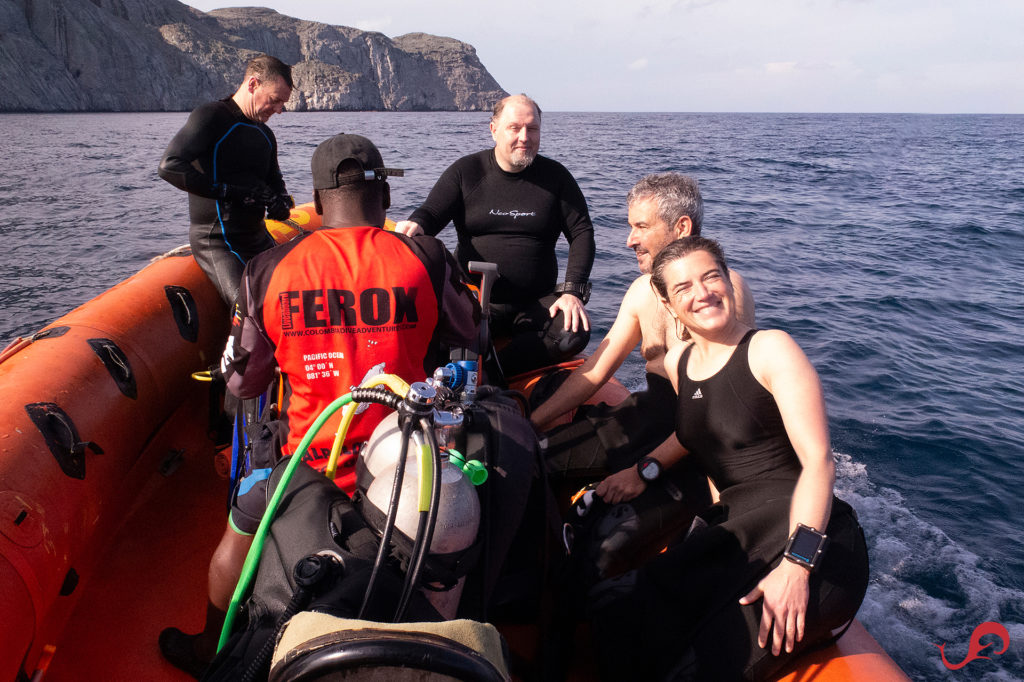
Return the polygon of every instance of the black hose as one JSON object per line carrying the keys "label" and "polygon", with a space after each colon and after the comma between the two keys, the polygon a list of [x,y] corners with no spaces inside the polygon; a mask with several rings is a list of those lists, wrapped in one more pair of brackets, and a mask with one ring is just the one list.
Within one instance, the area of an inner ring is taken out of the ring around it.
{"label": "black hose", "polygon": [[363,619],[365,611],[370,600],[377,577],[390,550],[390,544],[397,518],[398,507],[407,458],[407,452],[410,436],[415,424],[414,418],[408,417],[402,425],[400,450],[396,467],[386,521],[381,537],[380,545],[357,618]]}
{"label": "black hose", "polygon": [[259,676],[266,677],[266,667],[276,645],[278,637],[290,619],[307,606],[312,596],[314,588],[332,574],[332,558],[320,555],[310,555],[300,560],[293,569],[293,576],[296,582],[296,588],[289,603],[276,621],[273,633],[264,643],[241,677],[241,682],[251,682]]}
{"label": "black hose", "polygon": [[403,399],[385,386],[375,386],[377,387],[367,388],[360,387],[352,389],[351,393],[353,402],[360,403],[365,403],[369,402],[381,404],[393,410],[398,410],[400,405],[403,403]]}
{"label": "black hose", "polygon": [[414,566],[420,563],[416,560],[422,553],[424,546],[430,547],[423,542],[426,532],[430,510],[424,510],[419,513],[418,521],[414,543],[410,554],[409,565],[394,617],[393,622],[400,622],[404,614],[409,599],[417,581],[418,573],[414,571]]}
{"label": "black hose", "polygon": [[423,565],[430,549],[439,511],[442,473],[440,455],[432,423],[428,417],[420,417],[420,427],[428,442],[433,462],[431,503],[427,512],[421,512],[417,533],[416,542],[410,557],[410,565],[394,620],[398,623],[403,616],[409,601],[418,584]]}

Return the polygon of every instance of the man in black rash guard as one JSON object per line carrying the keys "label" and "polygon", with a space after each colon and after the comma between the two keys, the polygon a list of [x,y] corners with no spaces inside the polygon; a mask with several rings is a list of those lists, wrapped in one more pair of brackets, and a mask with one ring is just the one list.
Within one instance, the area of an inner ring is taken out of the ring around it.
{"label": "man in black rash guard", "polygon": [[277,160],[277,141],[265,121],[282,110],[292,91],[291,68],[273,56],[261,55],[248,62],[243,82],[233,96],[198,106],[167,147],[158,169],[160,178],[189,193],[190,243],[194,256],[229,306],[235,301],[244,264],[254,255],[276,244],[265,228],[264,215],[276,220],[287,219],[294,204],[287,192]]}
{"label": "man in black rash guard", "polygon": [[[496,147],[460,158],[443,173],[420,208],[396,226],[396,231],[411,235],[421,232],[436,236],[449,222],[454,222],[459,240],[456,255],[464,270],[470,260],[497,263],[500,274],[492,292],[491,329],[495,337],[509,339],[497,354],[505,377],[568,359],[584,349],[589,339],[589,319],[584,306],[590,294],[589,277],[595,253],[594,234],[585,199],[571,173],[559,163],[539,154],[541,111],[534,101],[524,95],[513,95],[497,102],[489,125]],[[558,266],[554,248],[560,234],[565,235],[570,247],[564,282],[557,285]]]}

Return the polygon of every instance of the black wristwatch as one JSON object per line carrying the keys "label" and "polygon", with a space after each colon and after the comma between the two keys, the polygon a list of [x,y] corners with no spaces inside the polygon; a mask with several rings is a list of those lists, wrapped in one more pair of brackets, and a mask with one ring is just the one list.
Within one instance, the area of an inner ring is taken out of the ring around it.
{"label": "black wristwatch", "polygon": [[641,479],[646,483],[652,483],[659,479],[662,473],[662,468],[661,464],[658,460],[651,457],[644,457],[638,462],[637,467],[638,473]]}
{"label": "black wristwatch", "polygon": [[571,294],[582,300],[585,305],[589,300],[592,288],[592,284],[589,282],[579,283],[567,282],[557,285],[554,290],[554,293],[561,294]]}
{"label": "black wristwatch", "polygon": [[827,543],[827,536],[808,526],[798,523],[796,529],[788,540],[783,556],[788,560],[804,567],[811,571],[815,570],[819,564],[820,557],[824,550]]}

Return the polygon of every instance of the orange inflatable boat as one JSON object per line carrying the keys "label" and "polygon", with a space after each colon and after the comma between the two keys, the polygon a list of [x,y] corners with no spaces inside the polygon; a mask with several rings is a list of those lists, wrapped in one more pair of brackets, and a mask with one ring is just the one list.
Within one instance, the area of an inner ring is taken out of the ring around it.
{"label": "orange inflatable boat", "polygon": [[[67,681],[190,679],[162,659],[156,645],[160,629],[172,624],[197,631],[202,625],[207,563],[224,527],[228,483],[214,471],[210,386],[191,379],[191,374],[217,362],[229,327],[227,309],[186,248],[155,260],[148,267],[0,354],[0,521],[0,679]],[[836,645],[802,658],[784,680],[899,680],[906,676],[857,622]],[[295,208],[289,221],[268,225],[279,242],[320,225],[311,204]],[[573,679],[588,679],[595,673],[582,664]]]}
{"label": "orange inflatable boat", "polygon": [[170,432],[193,428],[205,434],[208,418],[201,410],[193,424],[182,424],[180,417],[205,400],[204,389],[189,378],[192,371],[205,369],[217,359],[227,331],[227,311],[188,251],[168,255],[5,352],[0,363],[0,381],[5,397],[0,414],[0,590],[0,678],[13,679],[20,668],[31,674],[47,645],[55,645],[76,603],[104,562],[104,553],[154,471],[168,470],[187,454]]}

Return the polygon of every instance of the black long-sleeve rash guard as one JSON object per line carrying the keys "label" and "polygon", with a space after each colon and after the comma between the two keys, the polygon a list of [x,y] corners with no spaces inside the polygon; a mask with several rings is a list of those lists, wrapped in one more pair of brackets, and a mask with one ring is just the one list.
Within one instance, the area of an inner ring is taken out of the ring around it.
{"label": "black long-sleeve rash guard", "polygon": [[565,281],[581,284],[588,281],[595,254],[594,232],[584,196],[569,171],[558,162],[538,155],[530,166],[518,173],[504,172],[497,163],[493,148],[459,159],[442,174],[422,206],[409,218],[422,226],[427,234],[436,235],[450,222],[454,222],[458,237],[457,258],[464,269],[472,259],[493,262],[499,265],[499,279],[493,290],[492,299],[495,303],[526,303],[552,293],[559,270],[554,248],[560,233],[564,234],[569,244]]}
{"label": "black long-sleeve rash guard", "polygon": [[232,249],[244,251],[265,249],[264,211],[262,206],[245,207],[229,202],[217,201],[220,183],[250,188],[264,183],[279,195],[287,192],[278,163],[276,138],[268,126],[246,117],[231,97],[201,105],[192,112],[186,123],[170,142],[159,165],[159,176],[171,184],[189,193],[189,212],[192,225],[209,225],[221,222],[224,237]]}

